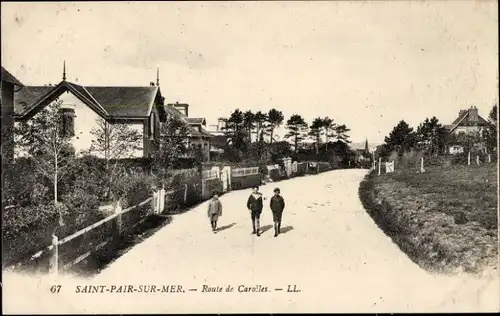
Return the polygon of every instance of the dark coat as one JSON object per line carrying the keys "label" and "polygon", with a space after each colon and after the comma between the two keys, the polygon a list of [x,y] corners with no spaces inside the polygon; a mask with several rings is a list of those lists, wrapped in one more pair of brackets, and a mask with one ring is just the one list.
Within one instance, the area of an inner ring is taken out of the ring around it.
{"label": "dark coat", "polygon": [[259,197],[257,198],[254,197],[252,193],[250,196],[247,202],[247,208],[253,211],[261,211],[263,208],[263,198],[261,194],[259,192]]}
{"label": "dark coat", "polygon": [[279,196],[274,195],[270,200],[270,207],[273,213],[274,212],[283,212],[283,211],[285,207],[285,202],[282,196],[278,195]]}

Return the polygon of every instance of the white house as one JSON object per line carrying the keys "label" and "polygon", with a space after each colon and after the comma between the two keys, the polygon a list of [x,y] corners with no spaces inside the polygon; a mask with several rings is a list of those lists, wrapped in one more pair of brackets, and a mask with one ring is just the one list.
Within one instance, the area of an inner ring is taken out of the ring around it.
{"label": "white house", "polygon": [[193,153],[195,148],[201,148],[205,161],[208,161],[210,158],[210,150],[211,140],[213,137],[210,133],[205,130],[204,126],[206,126],[206,120],[203,118],[193,118],[188,116],[189,104],[176,102],[177,103],[170,103],[165,106],[165,109],[168,115],[172,115],[180,119],[188,125],[188,144],[189,148],[193,149],[190,154]]}
{"label": "white house", "polygon": [[143,135],[141,149],[127,155],[131,157],[149,157],[153,150],[153,140],[159,139],[161,121],[165,123],[167,115],[163,104],[164,100],[157,79],[157,85],[143,86],[122,87],[112,86],[82,86],[65,80],[65,74],[63,80],[55,86],[27,86],[15,94],[14,117],[16,122],[29,120],[40,112],[40,110],[58,99],[62,101],[62,113],[66,128],[72,137],[72,142],[77,154],[89,149],[94,138],[90,132],[96,125],[98,120],[103,119],[110,124],[126,124],[137,130]]}
{"label": "white house", "polygon": [[[478,114],[478,110],[475,106],[471,106],[469,109],[461,110],[460,111],[458,116],[451,125],[445,126],[450,134],[458,135],[462,135],[474,133],[479,133],[479,135],[483,135],[483,130],[491,124]],[[450,154],[464,153],[464,149],[462,145],[456,144],[451,144],[448,149]],[[485,144],[479,143],[475,146],[482,149]]]}

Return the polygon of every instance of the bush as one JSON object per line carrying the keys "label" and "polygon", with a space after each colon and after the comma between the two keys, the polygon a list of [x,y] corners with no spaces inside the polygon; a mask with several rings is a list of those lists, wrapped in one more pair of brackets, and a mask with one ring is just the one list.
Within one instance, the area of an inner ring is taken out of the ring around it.
{"label": "bush", "polygon": [[68,210],[67,218],[63,218],[66,225],[71,226],[73,231],[77,231],[86,227],[104,218],[104,215],[99,210],[100,203],[97,196],[81,188],[76,187],[74,191],[62,197],[63,202],[66,206]]}
{"label": "bush", "polygon": [[125,208],[135,205],[145,200],[151,196],[153,187],[158,185],[157,184],[154,177],[143,173],[141,174],[136,174],[129,176],[124,176],[119,178],[115,181],[114,190],[117,199],[121,199],[122,203],[122,207]]}
{"label": "bush", "polygon": [[208,179],[203,181],[205,186],[204,190],[204,194],[202,197],[203,200],[210,198],[213,194],[215,192],[219,193],[219,195],[223,188],[222,185],[222,181],[216,178],[214,179]]}
{"label": "bush", "polygon": [[5,209],[2,223],[3,241],[2,245],[3,259],[5,265],[9,265],[28,258],[45,246],[51,245],[51,234],[61,235],[61,230],[58,228],[59,224],[59,213],[64,217],[69,213],[66,206],[62,204],[55,205],[51,203],[37,206],[18,207]]}

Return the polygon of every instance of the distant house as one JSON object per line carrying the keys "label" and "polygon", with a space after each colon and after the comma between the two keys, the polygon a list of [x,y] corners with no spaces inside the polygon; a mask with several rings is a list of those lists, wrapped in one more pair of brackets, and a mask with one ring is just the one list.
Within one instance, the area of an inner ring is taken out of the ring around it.
{"label": "distant house", "polygon": [[[478,109],[473,105],[470,109],[460,110],[458,117],[454,120],[452,124],[445,126],[449,133],[453,135],[464,135],[476,133],[481,137],[482,137],[484,129],[490,125],[490,123],[478,114]],[[464,147],[459,144],[453,143],[449,145],[448,150],[450,154],[456,154],[464,152]],[[484,143],[481,141],[476,144],[474,144],[476,148],[481,150],[485,148]]]}
{"label": "distant house", "polygon": [[129,157],[150,157],[154,149],[154,140],[159,139],[160,129],[160,123],[166,121],[167,114],[164,107],[158,79],[156,85],[152,82],[147,86],[120,87],[116,86],[83,86],[67,81],[64,71],[62,81],[54,86],[27,86],[23,89],[15,93],[14,112],[15,121],[27,121],[39,114],[42,109],[56,100],[62,101],[62,113],[66,132],[72,135],[72,142],[77,155],[89,149],[95,137],[91,134],[91,130],[96,126],[97,120],[102,119],[111,124],[124,124],[128,125],[143,135],[141,149],[129,154]]}
{"label": "distant house", "polygon": [[210,151],[213,153],[223,153],[225,148],[230,141],[230,137],[227,136],[227,131],[225,130],[226,122],[225,118],[220,118],[217,120],[217,124],[213,124],[208,126],[208,132],[212,135],[211,142]]}
{"label": "distant house", "polygon": [[1,145],[2,165],[2,172],[9,163],[11,163],[14,157],[13,128],[14,130],[14,110],[15,96],[16,92],[23,88],[24,86],[20,81],[11,74],[2,66],[1,79],[1,107],[2,141]]}
{"label": "distant house", "polygon": [[177,103],[169,103],[165,108],[169,115],[173,115],[179,118],[183,121],[188,125],[188,146],[192,149],[189,155],[193,155],[195,148],[201,149],[205,160],[206,161],[210,160],[210,146],[211,140],[213,136],[204,128],[206,125],[206,120],[203,118],[195,118],[189,117],[189,104],[176,102]]}
{"label": "distant house", "polygon": [[14,126],[14,100],[16,91],[23,88],[23,84],[3,67],[2,66],[1,75],[1,120],[2,136],[1,145],[2,167],[2,173],[1,177],[2,183],[2,212],[5,208],[4,201],[4,197],[5,171],[8,170],[9,166],[14,160],[14,136],[13,132]]}

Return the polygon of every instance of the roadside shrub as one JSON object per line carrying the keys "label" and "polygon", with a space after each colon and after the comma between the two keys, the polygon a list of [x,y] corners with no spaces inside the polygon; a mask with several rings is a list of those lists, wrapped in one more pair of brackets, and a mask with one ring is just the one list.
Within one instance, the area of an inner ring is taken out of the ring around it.
{"label": "roadside shrub", "polygon": [[211,197],[215,191],[219,193],[222,192],[223,187],[222,186],[222,181],[217,178],[213,179],[208,179],[203,181],[205,186],[204,191],[203,199],[207,199]]}
{"label": "roadside shrub", "polygon": [[2,244],[3,264],[9,265],[28,258],[45,246],[51,245],[51,235],[55,233],[56,235],[61,236],[61,230],[59,227],[59,213],[64,218],[68,213],[67,207],[63,204],[55,205],[52,203],[36,206],[18,207],[5,209],[2,224],[3,240]]}
{"label": "roadside shrub", "polygon": [[124,178],[123,180],[126,181],[126,185],[124,186],[124,190],[122,191],[120,196],[123,200],[122,206],[125,208],[135,205],[145,200],[151,196],[153,187],[156,186],[154,177],[144,174],[136,176]]}
{"label": "roadside shrub", "polygon": [[97,196],[81,188],[76,187],[73,192],[69,193],[62,197],[62,200],[68,209],[67,218],[63,218],[68,226],[72,226],[74,231],[82,229],[104,218],[104,216],[99,210],[99,200]]}

